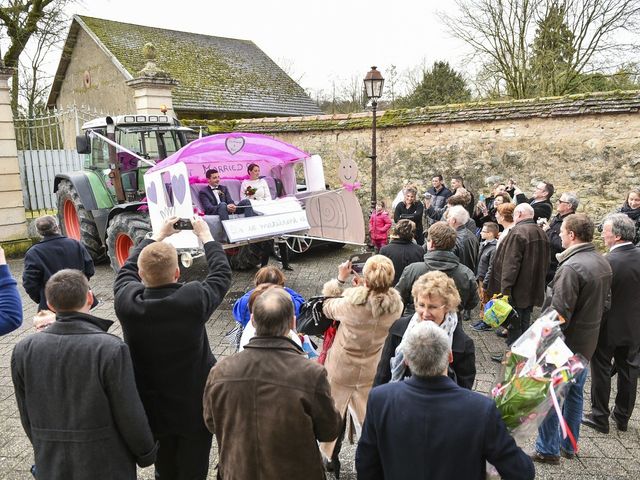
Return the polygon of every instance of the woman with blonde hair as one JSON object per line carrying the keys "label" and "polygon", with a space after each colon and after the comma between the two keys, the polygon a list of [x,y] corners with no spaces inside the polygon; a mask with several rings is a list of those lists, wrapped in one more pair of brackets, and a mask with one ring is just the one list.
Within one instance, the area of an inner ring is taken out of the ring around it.
{"label": "woman with blonde hair", "polygon": [[[340,322],[332,347],[329,349],[325,363],[332,394],[337,409],[346,421],[351,417],[358,432],[364,420],[367,398],[373,382],[375,371],[388,330],[393,323],[402,313],[403,305],[400,295],[392,286],[395,272],[392,261],[383,255],[374,255],[368,259],[363,268],[362,277],[356,275],[353,280],[354,287],[342,290],[351,274],[351,263],[347,261],[338,266],[338,278],[326,283],[323,288],[323,295],[337,297],[325,300],[323,307],[324,314],[329,318]],[[338,479],[340,468],[338,457],[345,429],[335,442],[319,444],[327,467]]]}
{"label": "woman with blonde hair", "polygon": [[452,278],[440,271],[431,271],[419,277],[411,288],[416,312],[411,316],[406,316],[396,321],[391,327],[382,352],[374,382],[374,386],[395,381],[399,381],[411,374],[404,361],[403,340],[406,335],[414,326],[423,321],[432,321],[446,332],[450,342],[453,358],[449,371],[449,376],[460,386],[468,389],[472,388],[476,376],[475,357],[475,347],[472,339],[465,334],[458,319],[457,312],[461,299],[457,288]]}

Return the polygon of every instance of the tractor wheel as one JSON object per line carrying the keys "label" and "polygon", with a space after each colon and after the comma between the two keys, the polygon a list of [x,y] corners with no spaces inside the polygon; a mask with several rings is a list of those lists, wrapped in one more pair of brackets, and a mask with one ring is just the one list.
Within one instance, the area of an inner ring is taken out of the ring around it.
{"label": "tractor wheel", "polygon": [[122,212],[114,217],[108,227],[106,242],[111,265],[114,271],[118,272],[129,256],[130,250],[144,239],[147,233],[151,231],[151,226],[147,214],[138,212]]}
{"label": "tractor wheel", "polygon": [[239,247],[226,250],[228,260],[230,265],[233,270],[248,270],[256,267],[260,262],[261,251],[258,244],[250,244]]}
{"label": "tractor wheel", "polygon": [[96,264],[104,262],[107,258],[104,246],[100,238],[95,221],[91,212],[86,210],[75,188],[71,182],[67,180],[63,180],[58,184],[57,197],[58,219],[63,234],[68,237],[80,241],[85,247]]}

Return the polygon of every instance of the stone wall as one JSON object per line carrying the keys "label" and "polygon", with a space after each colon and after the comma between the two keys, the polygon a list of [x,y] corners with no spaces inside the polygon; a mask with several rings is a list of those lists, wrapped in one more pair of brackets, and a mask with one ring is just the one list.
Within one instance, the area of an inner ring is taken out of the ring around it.
{"label": "stone wall", "polygon": [[[12,75],[13,70],[0,66],[0,242],[23,241],[27,236],[27,230],[21,187],[12,112],[10,105],[10,90],[8,82]],[[11,254],[11,250],[5,243],[4,248]]]}
{"label": "stone wall", "polygon": [[[629,188],[640,184],[640,92],[622,92],[591,95],[521,101],[459,105],[381,112],[378,123],[378,197],[392,200],[405,179],[417,180],[423,190],[430,187],[430,178],[435,173],[442,173],[447,179],[454,174],[462,174],[471,192],[488,194],[490,185],[497,180],[515,179],[524,191],[530,193],[539,180],[552,181],[558,192],[575,191],[580,196],[584,210],[597,219],[622,204]],[[324,160],[327,179],[334,186],[339,184],[335,174],[340,157],[347,156],[355,158],[360,168],[363,187],[359,192],[365,210],[369,203],[371,132],[371,113],[279,119],[259,119],[219,122],[190,122],[207,125],[211,132],[228,131],[249,131],[270,134],[312,153],[319,153]]]}
{"label": "stone wall", "polygon": [[[79,29],[76,41],[56,103],[57,108],[65,108],[74,104],[80,107],[84,105],[96,110],[114,114],[122,114],[135,112],[134,91],[125,84],[125,77],[116,67],[108,56],[98,46],[83,29]],[[75,148],[75,125],[65,125],[65,148]]]}

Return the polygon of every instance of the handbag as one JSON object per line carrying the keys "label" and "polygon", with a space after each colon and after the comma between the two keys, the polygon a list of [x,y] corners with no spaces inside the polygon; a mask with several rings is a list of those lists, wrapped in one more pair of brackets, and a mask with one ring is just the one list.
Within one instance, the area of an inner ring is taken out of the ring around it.
{"label": "handbag", "polygon": [[323,304],[326,299],[333,298],[341,298],[339,297],[334,297],[316,296],[308,299],[300,308],[296,323],[296,330],[300,333],[311,335],[322,335],[331,325],[333,321],[324,315],[323,310]]}
{"label": "handbag", "polygon": [[504,296],[500,294],[496,294],[486,303],[484,311],[484,317],[483,319],[484,323],[494,328],[496,328],[504,323],[511,313],[513,308],[508,301],[508,296]]}

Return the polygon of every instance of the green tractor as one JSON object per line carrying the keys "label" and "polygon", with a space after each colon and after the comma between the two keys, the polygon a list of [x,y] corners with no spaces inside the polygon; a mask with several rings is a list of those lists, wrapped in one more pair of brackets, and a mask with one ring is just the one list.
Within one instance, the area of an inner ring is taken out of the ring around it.
{"label": "green tractor", "polygon": [[[96,263],[103,262],[108,258],[116,271],[123,265],[129,254],[130,248],[140,242],[152,228],[146,209],[143,173],[157,161],[167,157],[188,143],[188,137],[194,133],[191,129],[181,126],[177,120],[166,115],[124,115],[94,119],[82,125],[83,134],[76,138],[78,154],[88,154],[83,170],[55,175],[54,191],[57,195],[58,219],[64,234],[83,243]],[[132,153],[150,162],[139,161]]]}

